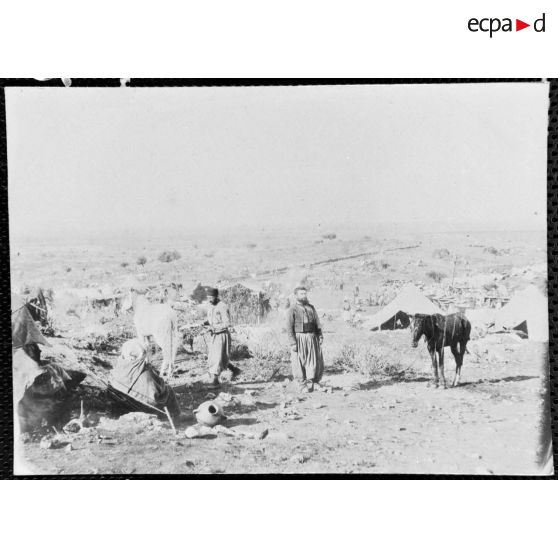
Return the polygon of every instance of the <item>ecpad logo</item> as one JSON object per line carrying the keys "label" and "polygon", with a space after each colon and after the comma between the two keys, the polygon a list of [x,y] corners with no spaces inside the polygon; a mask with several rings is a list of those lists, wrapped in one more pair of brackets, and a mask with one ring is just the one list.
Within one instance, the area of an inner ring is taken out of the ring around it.
{"label": "ecpad logo", "polygon": [[[484,18],[480,19],[476,18],[471,18],[468,22],[468,29],[472,32],[488,32],[491,39],[495,32],[514,32],[512,18]],[[535,20],[532,26],[535,32],[545,32],[545,13],[543,13],[541,17]],[[519,19],[515,19],[515,32],[520,31],[531,26],[532,25]]]}

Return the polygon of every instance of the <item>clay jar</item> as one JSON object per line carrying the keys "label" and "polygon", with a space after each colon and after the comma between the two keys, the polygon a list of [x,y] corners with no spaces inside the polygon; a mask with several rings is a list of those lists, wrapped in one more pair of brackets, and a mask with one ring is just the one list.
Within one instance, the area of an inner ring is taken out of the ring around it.
{"label": "clay jar", "polygon": [[226,418],[220,405],[214,401],[206,401],[200,405],[197,409],[193,411],[197,421],[200,424],[211,427],[221,423]]}

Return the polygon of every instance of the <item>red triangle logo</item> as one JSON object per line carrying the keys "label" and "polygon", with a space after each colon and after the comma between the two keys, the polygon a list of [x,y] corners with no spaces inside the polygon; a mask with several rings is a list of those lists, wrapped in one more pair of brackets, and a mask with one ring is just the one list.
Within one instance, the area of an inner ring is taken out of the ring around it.
{"label": "red triangle logo", "polygon": [[528,27],[530,27],[530,24],[523,22],[522,20],[516,19],[516,31],[519,31]]}

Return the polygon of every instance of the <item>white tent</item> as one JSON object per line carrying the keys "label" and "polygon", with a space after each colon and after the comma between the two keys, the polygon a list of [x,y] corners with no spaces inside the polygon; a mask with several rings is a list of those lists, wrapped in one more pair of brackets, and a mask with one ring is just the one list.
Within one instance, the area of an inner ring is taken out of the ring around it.
{"label": "white tent", "polygon": [[497,313],[495,325],[497,330],[510,329],[516,328],[524,323],[526,324],[528,337],[530,340],[539,341],[548,341],[548,304],[547,297],[542,294],[535,286],[531,285],[525,289],[516,293],[509,302]]}
{"label": "white tent", "polygon": [[465,314],[471,323],[474,328],[476,326],[481,327],[487,327],[495,323],[498,311],[492,308],[484,308],[466,309]]}
{"label": "white tent", "polygon": [[409,322],[408,314],[427,314],[444,313],[416,287],[411,284],[402,288],[397,297],[368,320],[365,325],[367,328],[374,329],[378,328],[391,329],[395,329],[398,319],[403,327],[408,326]]}
{"label": "white tent", "polygon": [[491,308],[481,307],[483,308],[467,309],[464,311],[472,326],[471,339],[475,339],[485,336],[495,323],[498,310]]}

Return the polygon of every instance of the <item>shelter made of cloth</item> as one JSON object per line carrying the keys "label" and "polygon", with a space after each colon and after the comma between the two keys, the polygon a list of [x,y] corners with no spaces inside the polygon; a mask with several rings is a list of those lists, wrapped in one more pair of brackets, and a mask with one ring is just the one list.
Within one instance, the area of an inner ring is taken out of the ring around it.
{"label": "shelter made of cloth", "polygon": [[38,328],[28,309],[25,301],[16,295],[12,294],[11,304],[12,304],[11,312],[12,334],[12,346],[13,350],[18,349],[30,344],[41,344],[45,346],[50,346]]}
{"label": "shelter made of cloth", "polygon": [[12,359],[13,381],[13,395],[15,403],[19,402],[23,397],[27,388],[32,385],[35,379],[43,373],[38,363],[29,357],[26,353],[21,350],[16,350],[13,354]]}
{"label": "shelter made of cloth", "polygon": [[12,381],[13,391],[13,413],[14,435],[16,442],[19,442],[19,438],[21,431],[20,417],[18,411],[20,402],[23,398],[28,387],[32,385],[37,377],[41,375],[42,371],[38,363],[28,356],[23,350],[19,349],[14,351],[12,357],[12,367],[13,377]]}
{"label": "shelter made of cloth", "polygon": [[465,314],[471,323],[473,328],[481,328],[487,329],[494,324],[496,320],[496,316],[498,311],[492,308],[482,307],[484,308],[466,309]]}
{"label": "shelter made of cloth", "polygon": [[416,287],[411,284],[402,288],[397,297],[388,304],[366,322],[365,326],[370,329],[395,329],[401,323],[400,327],[408,327],[410,322],[409,315],[418,314],[427,314],[444,313]]}
{"label": "shelter made of cloth", "polygon": [[549,337],[548,310],[548,298],[543,294],[535,286],[531,285],[523,290],[515,293],[510,302],[501,308],[496,315],[495,324],[495,329],[500,330],[520,328],[525,323],[529,340],[544,342],[548,341]]}
{"label": "shelter made of cloth", "polygon": [[51,421],[60,404],[68,395],[69,391],[78,385],[86,377],[85,373],[73,370],[67,370],[53,362],[45,362],[39,364],[25,353],[23,349],[16,349],[12,355],[13,377],[14,423],[15,430],[18,436],[20,431],[30,431],[36,426],[40,426],[43,420]]}
{"label": "shelter made of cloth", "polygon": [[111,387],[140,403],[163,412],[166,406],[171,415],[176,416],[180,414],[180,409],[173,390],[158,374],[150,363],[143,356],[134,360],[120,359],[111,374],[109,382]]}

